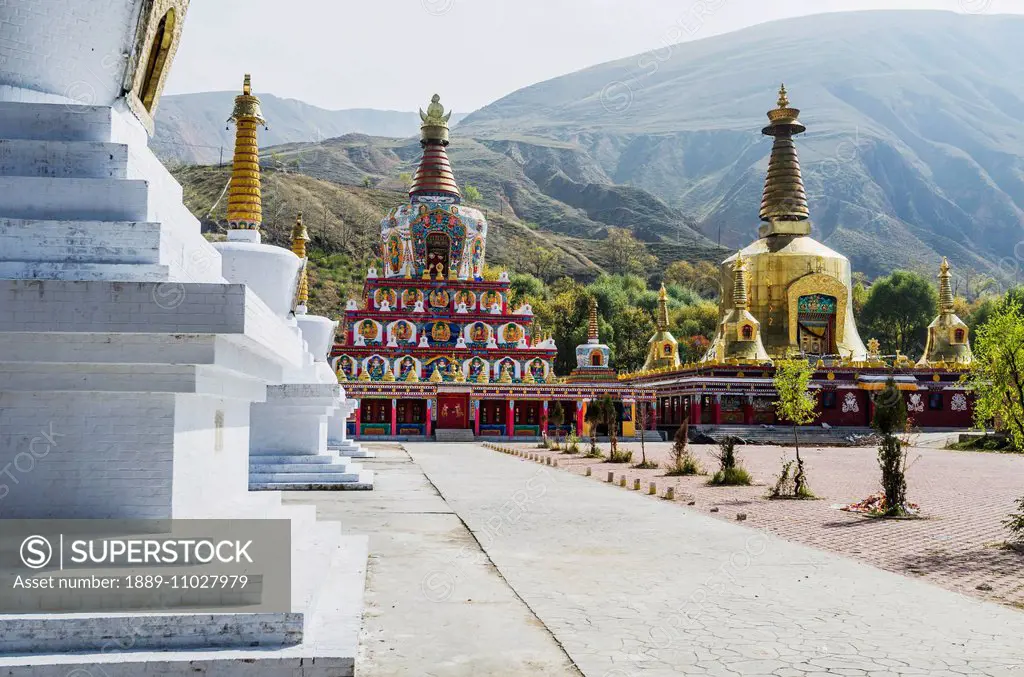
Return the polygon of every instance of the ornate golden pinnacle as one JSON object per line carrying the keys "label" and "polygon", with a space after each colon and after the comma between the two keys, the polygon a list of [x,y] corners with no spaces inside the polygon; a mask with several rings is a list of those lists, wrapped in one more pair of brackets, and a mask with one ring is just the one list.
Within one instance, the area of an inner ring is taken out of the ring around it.
{"label": "ornate golden pinnacle", "polygon": [[447,145],[449,137],[448,125],[452,112],[448,111],[446,115],[444,107],[440,102],[439,94],[434,94],[425,114],[421,108],[419,114],[422,122],[421,127],[421,142],[434,141],[441,142]]}
{"label": "ornate golden pinnacle", "polygon": [[777,104],[778,104],[778,108],[783,109],[788,108],[790,104],[787,95],[787,91],[783,82],[780,87],[778,99]]}

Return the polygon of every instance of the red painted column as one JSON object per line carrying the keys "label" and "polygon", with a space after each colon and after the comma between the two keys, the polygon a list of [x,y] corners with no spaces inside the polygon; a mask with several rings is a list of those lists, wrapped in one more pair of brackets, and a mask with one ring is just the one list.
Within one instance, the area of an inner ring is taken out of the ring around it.
{"label": "red painted column", "polygon": [[721,424],[721,395],[714,395],[712,402],[712,423],[716,425]]}
{"label": "red painted column", "polygon": [[398,427],[397,416],[397,400],[393,398],[391,400],[391,436],[397,436]]}
{"label": "red painted column", "polygon": [[510,399],[508,403],[508,416],[506,424],[506,433],[508,437],[513,438],[515,430],[515,400]]}
{"label": "red painted column", "polygon": [[690,411],[690,425],[700,425],[702,412],[701,410],[702,404],[700,395],[690,395],[691,402]]}
{"label": "red painted column", "polygon": [[354,437],[359,437],[361,434],[361,404],[357,399],[356,406],[354,410]]}
{"label": "red painted column", "polygon": [[425,436],[429,437],[432,433],[432,415],[435,407],[432,400],[428,398],[426,401],[425,433]]}
{"label": "red painted column", "polygon": [[754,425],[754,416],[753,397],[747,397],[744,401],[743,407],[744,425]]}
{"label": "red painted column", "polygon": [[542,404],[541,421],[541,432],[542,436],[547,436],[549,428],[548,419],[548,412],[549,404],[547,400],[544,400]]}
{"label": "red painted column", "polygon": [[581,437],[584,435],[585,413],[585,405],[583,401],[578,401],[576,411],[576,434]]}
{"label": "red painted column", "polygon": [[474,434],[477,438],[480,436],[481,414],[482,400],[476,400],[474,403]]}
{"label": "red painted column", "polygon": [[[658,422],[658,407],[656,403],[655,403],[649,407],[650,414],[649,417],[649,430],[657,430]],[[643,406],[648,406],[648,403],[643,403],[642,407]]]}

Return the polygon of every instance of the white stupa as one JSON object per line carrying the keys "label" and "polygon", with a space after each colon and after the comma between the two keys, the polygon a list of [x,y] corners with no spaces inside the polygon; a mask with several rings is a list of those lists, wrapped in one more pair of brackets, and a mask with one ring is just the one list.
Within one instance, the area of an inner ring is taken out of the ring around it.
{"label": "white stupa", "polygon": [[[302,333],[283,319],[277,293],[294,294],[284,283],[274,291],[231,282],[220,252],[203,239],[198,222],[183,205],[181,188],[147,147],[161,93],[181,35],[189,0],[45,0],[6,0],[0,4],[0,26],[16,28],[18,50],[6,50],[0,76],[0,135],[5,151],[0,167],[0,433],[0,468],[13,464],[34,437],[49,434],[44,459],[4,487],[1,518],[224,518],[281,518],[291,520],[292,613],[195,615],[186,612],[50,615],[46,632],[27,631],[22,617],[0,615],[0,637],[24,639],[0,649],[0,665],[12,674],[65,675],[79,665],[102,666],[108,675],[288,672],[316,660],[342,674],[353,661],[367,547],[365,537],[342,536],[338,524],[316,522],[313,506],[282,506],[279,492],[248,492],[251,408],[267,398],[267,385],[284,384],[286,375],[303,369],[309,359]],[[133,652],[99,652],[105,637],[120,637],[131,626]],[[346,605],[314,605],[319,589],[353,591]],[[322,627],[331,627],[331,641],[303,642],[301,637],[318,637]],[[292,287],[299,269],[299,258],[283,249],[291,259]]]}

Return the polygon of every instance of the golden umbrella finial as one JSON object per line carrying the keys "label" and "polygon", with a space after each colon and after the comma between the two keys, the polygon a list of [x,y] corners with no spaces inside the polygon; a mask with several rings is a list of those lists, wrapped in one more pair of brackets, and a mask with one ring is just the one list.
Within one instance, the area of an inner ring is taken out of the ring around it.
{"label": "golden umbrella finial", "polygon": [[778,100],[777,103],[779,109],[788,108],[790,104],[788,99],[787,92],[786,88],[783,82],[780,87]]}

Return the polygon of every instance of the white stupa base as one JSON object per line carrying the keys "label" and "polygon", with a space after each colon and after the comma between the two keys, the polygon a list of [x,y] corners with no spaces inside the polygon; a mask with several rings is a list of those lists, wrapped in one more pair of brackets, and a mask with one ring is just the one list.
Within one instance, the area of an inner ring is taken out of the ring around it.
{"label": "white stupa base", "polygon": [[328,419],[335,411],[341,401],[341,389],[337,383],[309,383],[272,386],[267,388],[267,402],[253,404],[253,425],[250,451],[249,490],[368,490],[373,488],[373,473],[328,449]]}
{"label": "white stupa base", "polygon": [[[303,668],[306,674],[351,674],[364,582],[333,571],[363,571],[366,539],[342,540],[338,523],[317,523],[314,506],[282,506],[279,492],[251,493],[248,489],[251,406],[266,398],[266,387],[308,363],[299,333],[253,290],[224,280],[220,254],[201,236],[198,222],[183,205],[181,188],[148,149],[146,131],[125,107],[84,106],[19,95],[8,87],[0,92],[0,139],[0,353],[0,465],[15,468],[17,481],[6,481],[0,515],[4,518],[287,518],[292,524],[292,611],[303,616],[303,642],[275,650],[175,651],[184,622],[168,623],[164,652],[63,654],[43,638],[12,656],[0,647],[0,673],[11,675],[60,675],[101,664],[109,675],[195,674],[198,665],[211,674],[277,674]],[[68,638],[109,613],[54,617],[61,626],[45,637]],[[246,638],[245,615],[206,616],[209,635],[223,631]],[[284,613],[267,628],[289,628],[295,621]],[[356,631],[330,632],[320,622],[324,619]],[[22,616],[0,620],[27,628],[32,620]],[[154,629],[161,614],[144,614]],[[319,672],[305,668],[315,656]]]}

